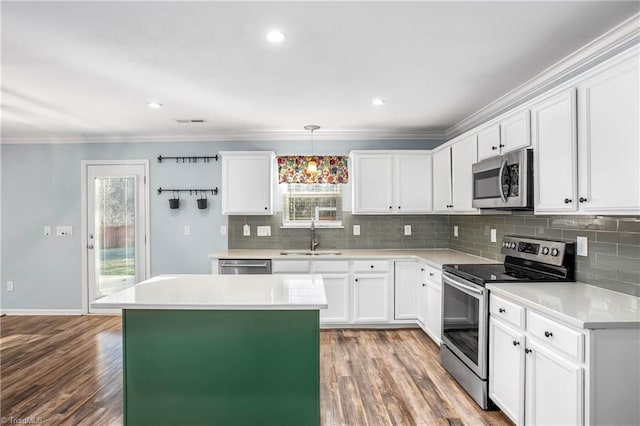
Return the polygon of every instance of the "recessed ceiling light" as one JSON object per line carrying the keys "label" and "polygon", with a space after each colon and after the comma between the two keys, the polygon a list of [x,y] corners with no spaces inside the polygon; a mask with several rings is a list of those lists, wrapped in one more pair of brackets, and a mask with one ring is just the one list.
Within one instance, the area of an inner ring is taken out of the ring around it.
{"label": "recessed ceiling light", "polygon": [[282,42],[285,38],[285,36],[281,31],[277,30],[271,30],[271,31],[267,33],[267,39],[272,43],[278,43]]}
{"label": "recessed ceiling light", "polygon": [[147,104],[149,108],[156,109],[162,108],[164,106],[160,103],[156,102],[148,102]]}
{"label": "recessed ceiling light", "polygon": [[374,98],[372,101],[372,105],[375,106],[382,106],[385,102],[385,100],[381,98]]}

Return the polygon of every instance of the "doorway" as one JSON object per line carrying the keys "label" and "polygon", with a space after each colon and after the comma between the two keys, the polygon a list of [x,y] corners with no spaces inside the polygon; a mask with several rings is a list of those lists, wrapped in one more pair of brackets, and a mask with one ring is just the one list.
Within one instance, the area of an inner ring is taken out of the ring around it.
{"label": "doorway", "polygon": [[148,215],[149,195],[147,186],[148,160],[123,161],[82,161],[83,187],[82,192],[83,208],[83,283],[83,313],[107,313],[112,311],[91,308],[91,302],[124,289],[148,278],[149,272]]}

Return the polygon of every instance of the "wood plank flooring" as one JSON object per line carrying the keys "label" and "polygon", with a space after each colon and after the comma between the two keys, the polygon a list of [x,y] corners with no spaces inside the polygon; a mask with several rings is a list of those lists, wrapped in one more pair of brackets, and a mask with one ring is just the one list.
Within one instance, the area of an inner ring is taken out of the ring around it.
{"label": "wood plank flooring", "polygon": [[[323,425],[375,426],[384,425],[509,425],[509,420],[500,412],[481,411],[440,365],[438,347],[419,329],[401,330],[329,330],[321,332],[321,409]],[[121,325],[119,316],[56,317],[52,316],[9,316],[0,318],[0,415],[6,418],[25,419],[52,425],[122,425],[122,364]]]}

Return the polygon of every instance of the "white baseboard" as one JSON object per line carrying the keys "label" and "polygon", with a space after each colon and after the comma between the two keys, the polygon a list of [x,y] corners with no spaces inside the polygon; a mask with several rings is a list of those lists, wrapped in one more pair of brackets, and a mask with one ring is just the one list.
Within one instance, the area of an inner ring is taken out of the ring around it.
{"label": "white baseboard", "polygon": [[13,315],[34,315],[32,316],[41,315],[82,315],[82,309],[1,309],[0,314]]}

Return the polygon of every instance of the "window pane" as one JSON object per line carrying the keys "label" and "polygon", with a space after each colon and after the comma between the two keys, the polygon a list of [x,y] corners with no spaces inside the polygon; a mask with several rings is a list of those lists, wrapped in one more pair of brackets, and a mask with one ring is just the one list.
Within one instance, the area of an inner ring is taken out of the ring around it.
{"label": "window pane", "polygon": [[284,222],[304,223],[313,220],[319,223],[325,223],[340,224],[342,217],[342,197],[340,185],[332,184],[288,184],[284,199]]}

